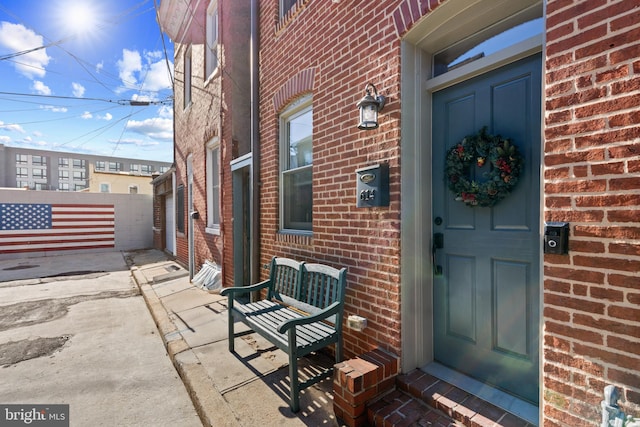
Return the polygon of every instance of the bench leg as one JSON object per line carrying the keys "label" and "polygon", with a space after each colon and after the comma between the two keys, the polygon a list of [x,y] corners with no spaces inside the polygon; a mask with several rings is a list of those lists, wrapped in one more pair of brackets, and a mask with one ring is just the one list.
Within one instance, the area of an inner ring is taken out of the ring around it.
{"label": "bench leg", "polygon": [[228,346],[229,352],[234,352],[234,340],[235,336],[234,327],[234,317],[232,311],[232,303],[230,302],[228,309]]}
{"label": "bench leg", "polygon": [[296,350],[297,346],[296,341],[296,334],[295,327],[288,330],[289,346],[289,366],[290,388],[290,405],[292,412],[296,413],[300,411],[299,396],[299,384],[297,360],[297,354]]}
{"label": "bench leg", "polygon": [[297,362],[297,356],[290,354],[289,356],[290,360],[289,365],[289,374],[291,381],[290,401],[290,405],[292,412],[296,413],[300,410],[299,397],[299,384]]}

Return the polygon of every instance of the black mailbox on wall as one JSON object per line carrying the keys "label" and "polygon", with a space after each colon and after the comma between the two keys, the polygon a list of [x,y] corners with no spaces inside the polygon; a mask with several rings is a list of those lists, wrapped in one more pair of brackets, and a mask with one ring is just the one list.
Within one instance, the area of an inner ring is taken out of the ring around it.
{"label": "black mailbox on wall", "polygon": [[356,170],[357,179],[356,196],[357,207],[380,207],[389,205],[389,165],[386,163],[370,166]]}

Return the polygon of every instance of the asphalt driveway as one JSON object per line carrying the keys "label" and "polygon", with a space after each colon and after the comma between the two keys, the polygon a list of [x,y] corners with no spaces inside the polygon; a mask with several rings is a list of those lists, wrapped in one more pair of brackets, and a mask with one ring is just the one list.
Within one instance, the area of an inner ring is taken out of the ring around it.
{"label": "asphalt driveway", "polygon": [[110,252],[0,261],[0,387],[0,404],[69,404],[71,426],[202,426],[185,388],[167,355],[160,336],[142,297],[133,281],[123,253]]}

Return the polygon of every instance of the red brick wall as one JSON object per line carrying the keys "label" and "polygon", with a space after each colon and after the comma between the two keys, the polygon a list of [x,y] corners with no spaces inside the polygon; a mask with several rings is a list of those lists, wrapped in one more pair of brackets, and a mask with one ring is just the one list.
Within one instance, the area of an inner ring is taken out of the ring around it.
{"label": "red brick wall", "polygon": [[[194,176],[193,190],[194,208],[200,215],[200,219],[194,221],[194,244],[196,273],[206,260],[212,260],[222,267],[225,287],[233,284],[232,181],[230,163],[239,153],[243,155],[249,145],[249,116],[248,65],[249,13],[248,2],[218,1],[219,23],[219,66],[212,76],[205,80],[204,55],[204,46],[200,41],[191,45],[192,53],[192,105],[184,109],[184,54],[189,45],[175,44],[175,60],[174,113],[175,139],[174,150],[176,166],[176,186],[185,185],[185,233],[177,233],[177,259],[188,266],[188,233],[189,217],[187,171],[187,157],[192,156]],[[220,145],[221,189],[221,228],[219,236],[206,231],[207,220],[206,144],[216,136]],[[204,35],[204,28],[199,29]]]}
{"label": "red brick wall", "polygon": [[[358,314],[368,319],[368,326],[362,334],[345,329],[346,356],[361,354],[379,346],[400,355],[400,293],[399,284],[400,228],[399,111],[400,41],[395,33],[391,13],[393,1],[366,2],[366,7],[355,7],[351,1],[298,1],[296,11],[279,21],[276,0],[260,1],[260,71],[261,215],[261,264],[267,263],[272,256],[286,256],[308,261],[312,260],[349,268],[345,315]],[[278,114],[292,101],[304,93],[309,93],[307,80],[311,74],[314,125],[313,144],[313,237],[279,234],[278,169],[279,137]],[[386,161],[390,164],[391,202],[388,208],[356,208],[356,169]],[[356,129],[358,114],[355,105],[364,95],[364,86],[370,80],[381,93],[389,99],[381,115],[379,129],[367,132]]]}
{"label": "red brick wall", "polygon": [[544,425],[580,426],[599,424],[599,406],[604,385],[613,384],[623,388],[627,411],[637,414],[640,409],[640,49],[640,9],[637,2],[597,0],[583,1],[549,0],[547,4],[547,38],[546,53],[544,190],[545,194],[544,217],[546,221],[571,221],[569,255],[544,255]]}
{"label": "red brick wall", "polygon": [[[260,173],[261,265],[276,255],[348,267],[347,314],[358,314],[368,319],[368,328],[362,333],[345,330],[346,357],[358,355],[379,346],[400,355],[400,72],[400,38],[414,23],[440,3],[436,0],[322,1],[298,1],[296,11],[279,20],[276,0],[260,0]],[[624,391],[624,409],[638,417],[640,410],[640,277],[640,92],[640,18],[636,2],[624,0],[548,0],[544,101],[544,220],[571,222],[570,255],[544,255],[543,372],[543,426],[598,425],[602,388],[610,382]],[[301,93],[312,93],[314,114],[313,206],[313,238],[279,233],[278,114]],[[194,152],[196,209],[205,214],[204,145],[219,126],[221,104],[216,81],[203,85],[201,68],[194,48],[194,107],[189,111],[182,111],[181,49],[176,45],[176,145],[177,185],[186,184],[186,156]],[[383,208],[356,208],[355,169],[380,162],[390,163],[391,205]],[[388,98],[379,129],[370,132],[358,131],[356,104],[369,80]],[[223,218],[231,218],[230,172],[227,167],[234,138],[224,133],[228,127],[225,120],[220,137],[223,147]],[[216,259],[223,244],[203,231],[204,218],[195,231],[199,266],[204,258]],[[223,222],[226,285],[230,284],[231,232],[230,221]],[[178,254],[187,262],[186,239],[178,237]]]}
{"label": "red brick wall", "polygon": [[176,186],[184,185],[184,205],[185,233],[177,233],[176,239],[177,249],[177,257],[183,264],[188,265],[188,251],[189,215],[187,169],[187,157],[192,156],[194,180],[193,186],[194,209],[200,213],[200,219],[194,221],[194,230],[195,264],[198,269],[207,258],[221,264],[221,257],[214,258],[214,250],[218,253],[222,245],[221,239],[204,232],[207,221],[206,188],[206,144],[215,136],[219,136],[220,118],[217,112],[222,108],[219,93],[220,79],[212,79],[205,87],[204,74],[204,46],[200,44],[191,45],[192,74],[191,78],[192,92],[191,90],[192,102],[188,108],[184,109],[184,55],[189,46],[175,44],[175,90],[174,115],[175,138]]}

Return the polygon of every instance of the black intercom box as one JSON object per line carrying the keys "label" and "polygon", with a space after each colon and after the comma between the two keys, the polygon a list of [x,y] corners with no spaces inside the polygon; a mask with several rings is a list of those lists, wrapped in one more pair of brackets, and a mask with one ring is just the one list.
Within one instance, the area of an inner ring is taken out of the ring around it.
{"label": "black intercom box", "polygon": [[551,254],[568,254],[569,222],[548,222],[545,224],[544,239],[544,253]]}
{"label": "black intercom box", "polygon": [[386,163],[370,166],[356,170],[357,180],[356,195],[357,207],[374,207],[389,206],[389,165]]}

